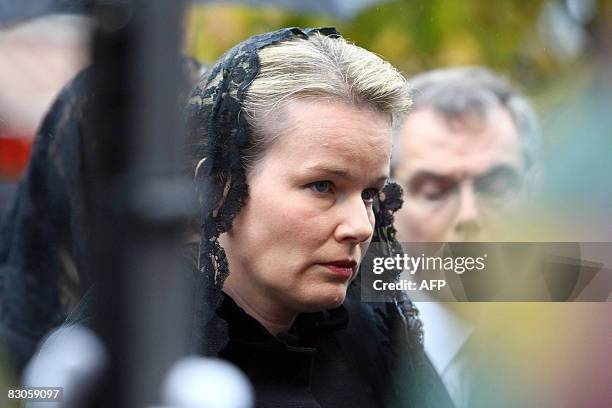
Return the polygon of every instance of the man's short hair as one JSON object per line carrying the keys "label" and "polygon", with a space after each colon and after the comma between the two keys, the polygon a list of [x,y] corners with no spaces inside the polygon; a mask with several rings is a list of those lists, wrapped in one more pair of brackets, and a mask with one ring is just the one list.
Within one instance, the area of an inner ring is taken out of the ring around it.
{"label": "man's short hair", "polygon": [[[449,120],[460,118],[467,114],[477,114],[484,115],[491,109],[497,106],[504,108],[510,113],[517,130],[521,143],[527,170],[533,165],[539,152],[540,142],[540,132],[538,119],[534,109],[528,100],[513,87],[508,80],[483,67],[467,66],[438,69],[419,74],[408,81],[412,91],[413,111],[423,108],[429,107]],[[398,154],[393,157],[398,160]]]}

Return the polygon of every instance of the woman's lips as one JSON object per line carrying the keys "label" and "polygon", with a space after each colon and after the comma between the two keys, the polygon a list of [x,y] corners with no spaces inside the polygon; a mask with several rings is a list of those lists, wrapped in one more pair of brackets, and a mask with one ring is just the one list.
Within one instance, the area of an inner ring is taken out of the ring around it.
{"label": "woman's lips", "polygon": [[347,278],[352,277],[355,271],[357,263],[349,260],[345,261],[336,261],[328,263],[323,264],[324,266],[337,275]]}

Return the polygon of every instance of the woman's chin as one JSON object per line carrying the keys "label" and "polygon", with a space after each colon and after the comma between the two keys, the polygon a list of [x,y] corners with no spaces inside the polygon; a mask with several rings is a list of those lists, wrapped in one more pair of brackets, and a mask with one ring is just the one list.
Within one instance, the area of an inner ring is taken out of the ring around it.
{"label": "woman's chin", "polygon": [[301,312],[309,313],[318,312],[325,310],[334,309],[340,306],[344,302],[346,295],[346,289],[343,285],[341,288],[332,288],[318,291],[316,297],[313,296],[309,297],[307,301],[301,302],[302,303],[300,308]]}

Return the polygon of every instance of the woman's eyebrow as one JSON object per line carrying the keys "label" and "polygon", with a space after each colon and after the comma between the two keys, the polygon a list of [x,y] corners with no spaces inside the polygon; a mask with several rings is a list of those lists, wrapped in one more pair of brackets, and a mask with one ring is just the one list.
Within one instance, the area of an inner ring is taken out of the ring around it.
{"label": "woman's eyebrow", "polygon": [[306,171],[325,173],[333,174],[342,177],[350,178],[352,177],[351,173],[349,169],[345,167],[331,165],[321,164],[316,164],[314,165],[306,166]]}
{"label": "woman's eyebrow", "polygon": [[[319,164],[314,165],[306,166],[306,171],[312,172],[330,174],[349,179],[355,179],[358,177],[352,173],[348,168],[340,166],[335,165]],[[383,174],[372,181],[375,183],[380,183],[384,182],[389,178],[389,174]]]}

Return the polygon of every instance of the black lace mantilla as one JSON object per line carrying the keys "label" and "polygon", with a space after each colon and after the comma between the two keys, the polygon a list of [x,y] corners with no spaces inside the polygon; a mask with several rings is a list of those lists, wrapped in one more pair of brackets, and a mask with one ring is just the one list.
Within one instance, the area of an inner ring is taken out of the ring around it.
{"label": "black lace mantilla", "polygon": [[36,137],[27,171],[18,188],[15,201],[3,225],[0,235],[0,316],[3,338],[16,358],[15,363],[19,369],[34,351],[34,347],[46,332],[63,321],[82,293],[82,289],[92,283],[86,259],[86,238],[84,222],[84,184],[92,174],[87,172],[86,164],[96,146],[83,129],[83,118],[87,113],[93,96],[86,85],[91,78],[91,70],[84,70],[60,94],[47,114]]}
{"label": "black lace mantilla", "polygon": [[[220,234],[230,229],[233,221],[243,206],[248,193],[245,166],[241,153],[248,147],[250,139],[250,129],[241,111],[242,102],[246,91],[259,72],[259,49],[296,37],[307,38],[315,32],[328,36],[341,37],[334,28],[305,29],[287,28],[273,32],[255,36],[239,44],[224,54],[210,70],[209,75],[201,80],[192,93],[187,111],[188,149],[193,171],[197,168],[196,181],[202,209],[201,224],[201,238],[199,258],[199,273],[194,324],[194,351],[215,356],[228,342],[227,324],[215,314],[223,299],[221,289],[229,271],[226,255],[218,240]],[[401,251],[401,247],[395,239],[395,231],[392,226],[393,214],[401,205],[401,187],[391,182],[381,193],[380,204],[376,212],[376,226],[375,241],[388,243],[389,252]],[[409,342],[418,346],[422,344],[422,331],[417,310],[406,297],[393,300],[400,315],[405,320]]]}
{"label": "black lace mantilla", "polygon": [[[0,341],[14,358],[13,364],[19,371],[33,353],[36,345],[50,329],[72,320],[69,315],[80,321],[91,318],[97,297],[96,290],[90,290],[95,281],[90,272],[88,245],[89,230],[86,224],[86,189],[96,177],[91,166],[98,148],[91,127],[96,125],[91,120],[98,96],[90,85],[96,80],[92,68],[84,68],[60,93],[45,116],[34,142],[27,171],[19,185],[14,202],[0,229]],[[182,109],[193,85],[205,70],[198,62],[190,58],[181,58],[181,76],[177,104]]]}

